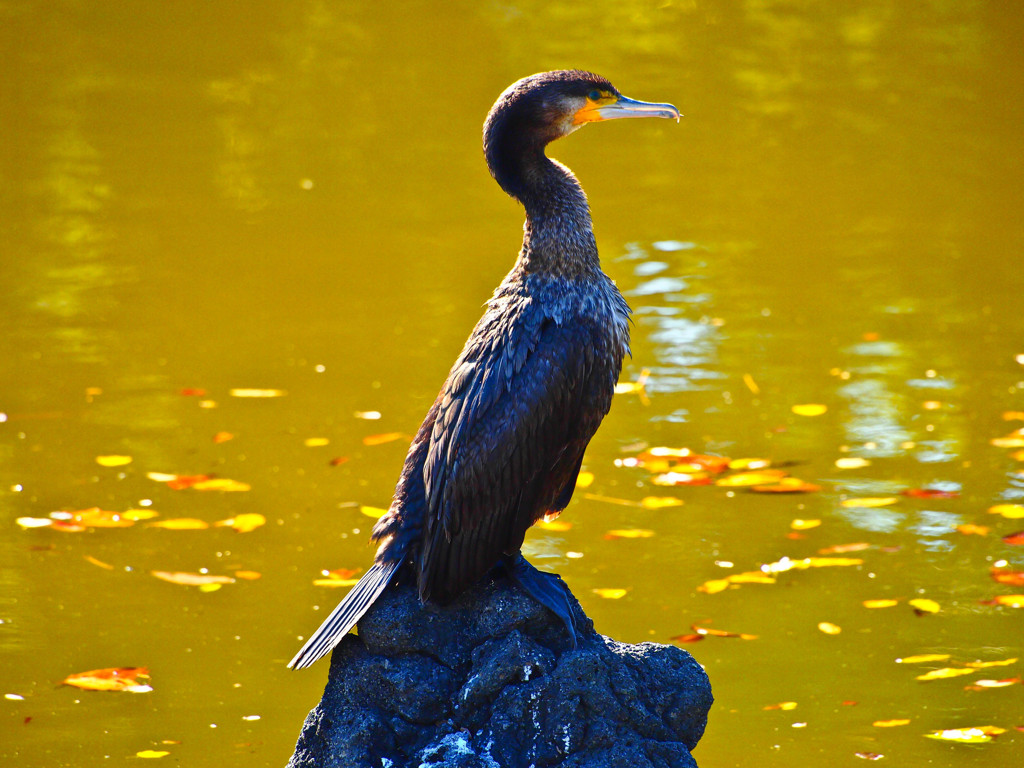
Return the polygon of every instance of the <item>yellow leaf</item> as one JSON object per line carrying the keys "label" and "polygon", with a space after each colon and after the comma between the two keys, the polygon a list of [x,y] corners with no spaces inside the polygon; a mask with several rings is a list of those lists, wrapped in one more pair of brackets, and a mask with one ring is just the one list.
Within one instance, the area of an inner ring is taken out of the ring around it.
{"label": "yellow leaf", "polygon": [[993,438],[990,440],[990,444],[996,447],[1009,448],[1024,448],[1024,437],[1012,436],[1006,436],[1008,437]]}
{"label": "yellow leaf", "polygon": [[787,701],[776,704],[763,707],[763,709],[767,711],[772,710],[790,711],[797,708],[798,704],[797,702]]}
{"label": "yellow leaf", "polygon": [[226,478],[212,478],[200,481],[191,485],[192,488],[202,491],[209,491],[211,490],[229,492],[242,492],[251,490],[251,486],[243,482],[233,480]]}
{"label": "yellow leaf", "polygon": [[895,504],[900,500],[896,497],[868,497],[866,498],[856,498],[846,499],[841,502],[841,506],[848,508],[874,508],[887,506]]}
{"label": "yellow leaf", "polygon": [[728,464],[728,468],[732,470],[753,471],[767,469],[771,464],[770,460],[762,458],[740,458],[731,460]]}
{"label": "yellow leaf", "polygon": [[588,488],[594,481],[595,477],[593,473],[588,471],[582,471],[578,473],[576,481],[576,487],[581,488]]}
{"label": "yellow leaf", "polygon": [[114,467],[123,466],[131,463],[133,459],[131,456],[121,455],[101,455],[96,457],[96,461],[100,466],[109,467]]}
{"label": "yellow leaf", "polygon": [[993,599],[996,604],[1016,608],[1024,608],[1024,595],[1016,594],[1011,595],[998,595]]}
{"label": "yellow leaf", "polygon": [[926,613],[935,613],[940,611],[941,609],[940,605],[935,600],[921,598],[917,599],[909,600],[909,605],[913,607],[917,612]]}
{"label": "yellow leaf", "polygon": [[923,663],[939,661],[943,661],[950,658],[950,654],[924,654],[918,655],[895,659],[896,663],[910,664],[913,663]]}
{"label": "yellow leaf", "polygon": [[809,417],[823,415],[827,410],[827,406],[823,404],[800,404],[792,406],[791,410],[794,414]]}
{"label": "yellow leaf", "polygon": [[123,519],[135,521],[141,521],[157,517],[159,513],[153,510],[145,509],[130,509],[120,514]]}
{"label": "yellow leaf", "polygon": [[165,473],[151,472],[147,472],[146,477],[157,482],[170,482],[176,479],[177,475]]}
{"label": "yellow leaf", "polygon": [[866,600],[861,603],[865,607],[873,609],[891,607],[897,605],[899,601],[894,599],[876,599],[872,600]]}
{"label": "yellow leaf", "polygon": [[209,528],[209,524],[203,520],[192,518],[175,518],[147,523],[147,527],[152,527],[173,530],[201,530]]}
{"label": "yellow leaf", "polygon": [[336,587],[349,586],[353,586],[359,582],[359,578],[345,579],[327,578],[329,579],[317,579],[312,583],[316,586]]}
{"label": "yellow leaf", "polygon": [[927,681],[939,679],[946,679],[971,674],[973,674],[975,670],[968,668],[939,668],[915,677],[916,680]]}
{"label": "yellow leaf", "polygon": [[791,529],[799,531],[812,529],[821,525],[821,520],[816,519],[812,520],[794,519],[790,525]]}
{"label": "yellow leaf", "polygon": [[890,720],[880,720],[872,723],[873,726],[882,728],[903,726],[908,724],[912,721],[909,719],[892,719]]}
{"label": "yellow leaf", "polygon": [[658,509],[679,506],[684,504],[683,500],[671,497],[664,497],[648,496],[641,499],[641,505],[647,509]]}
{"label": "yellow leaf", "polygon": [[199,584],[198,587],[199,591],[208,593],[220,590],[222,588],[222,584],[218,583]]}
{"label": "yellow leaf", "polygon": [[1006,666],[1016,663],[1019,658],[1011,658],[1003,660],[985,662],[979,661],[965,663],[964,666],[969,668],[978,669]]}
{"label": "yellow leaf", "polygon": [[254,530],[266,524],[266,519],[264,515],[257,513],[245,513],[232,518],[216,522],[214,525],[220,527],[231,526],[235,531],[243,533]]}
{"label": "yellow leaf", "polygon": [[729,579],[717,579],[708,581],[697,587],[697,590],[709,594],[714,594],[723,591],[729,587],[730,583]]}
{"label": "yellow leaf", "polygon": [[325,446],[329,444],[330,440],[327,438],[306,438],[304,441],[304,445],[308,447],[316,447]]}
{"label": "yellow leaf", "polygon": [[775,578],[769,575],[759,571],[751,571],[731,575],[727,577],[729,582],[737,584],[750,583],[773,584],[777,582]]}
{"label": "yellow leaf", "polygon": [[604,535],[604,539],[632,539],[653,537],[655,533],[653,530],[633,528],[635,529],[619,529],[607,531]]}
{"label": "yellow leaf", "polygon": [[715,481],[715,485],[723,487],[744,487],[762,485],[768,485],[779,482],[786,477],[787,473],[781,470],[768,470],[743,472],[720,478]]}
{"label": "yellow leaf", "polygon": [[361,513],[371,518],[378,519],[387,513],[387,509],[380,508],[364,505],[360,505],[359,510]]}
{"label": "yellow leaf", "polygon": [[991,507],[987,510],[991,514],[997,514],[1010,519],[1015,519],[1024,518],[1024,505],[1016,504],[1000,504]]}
{"label": "yellow leaf", "polygon": [[236,388],[229,390],[229,395],[238,398],[267,398],[280,397],[286,394],[285,390],[275,389]]}
{"label": "yellow leaf", "polygon": [[143,758],[160,758],[166,756],[171,753],[167,751],[153,750],[143,750],[136,753],[136,757]]}
{"label": "yellow leaf", "polygon": [[626,595],[628,591],[627,589],[619,588],[593,588],[592,592],[603,598],[612,599],[619,599]]}
{"label": "yellow leaf", "polygon": [[872,463],[868,460],[860,457],[846,457],[835,460],[835,466],[840,469],[854,469],[866,467]]}
{"label": "yellow leaf", "polygon": [[829,622],[820,622],[817,626],[820,631],[826,634],[833,635],[839,635],[842,631],[841,627]]}
{"label": "yellow leaf", "polygon": [[785,477],[776,483],[767,485],[756,485],[751,488],[752,491],[762,493],[813,493],[822,490],[819,485],[808,483],[796,477]]}

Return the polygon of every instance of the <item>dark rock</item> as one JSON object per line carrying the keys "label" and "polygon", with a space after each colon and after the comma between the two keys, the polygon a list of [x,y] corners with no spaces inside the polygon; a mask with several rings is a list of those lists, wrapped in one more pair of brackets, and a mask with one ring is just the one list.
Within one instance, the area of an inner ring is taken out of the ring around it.
{"label": "dark rock", "polygon": [[650,643],[627,645],[597,634],[577,603],[578,648],[572,649],[563,623],[503,577],[477,585],[449,607],[420,606],[412,586],[390,587],[359,624],[359,636],[348,635],[333,653],[328,683],[321,702],[309,713],[288,768],[696,768],[690,753],[702,735],[712,699],[708,676],[688,653],[678,648]]}

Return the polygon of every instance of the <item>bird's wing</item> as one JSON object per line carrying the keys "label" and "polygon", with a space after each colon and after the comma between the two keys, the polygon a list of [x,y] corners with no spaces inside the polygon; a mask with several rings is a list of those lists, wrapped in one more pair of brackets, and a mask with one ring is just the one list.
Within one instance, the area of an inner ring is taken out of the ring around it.
{"label": "bird's wing", "polygon": [[596,326],[582,319],[562,323],[529,311],[511,323],[492,318],[493,325],[487,328],[487,316],[470,340],[442,390],[424,469],[427,509],[426,529],[420,563],[420,587],[423,598],[446,600],[480,577],[503,556],[520,549],[526,529],[550,508],[561,509],[568,503],[584,449],[609,407],[622,356],[613,354]]}

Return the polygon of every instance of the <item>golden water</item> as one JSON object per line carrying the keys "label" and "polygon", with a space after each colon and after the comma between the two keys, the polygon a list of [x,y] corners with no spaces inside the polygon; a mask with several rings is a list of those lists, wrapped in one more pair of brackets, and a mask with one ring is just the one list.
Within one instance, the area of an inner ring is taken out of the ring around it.
{"label": "golden water", "polygon": [[[531,534],[531,557],[563,574],[602,632],[627,641],[666,641],[698,624],[759,635],[757,640],[713,639],[687,646],[709,670],[717,701],[696,758],[702,766],[846,765],[869,751],[899,765],[1019,766],[1024,715],[1022,687],[964,691],[974,679],[1021,676],[1020,664],[927,683],[893,660],[917,653],[951,653],[951,663],[1021,656],[1024,612],[978,602],[1015,591],[988,578],[997,560],[1024,570],[1023,552],[1000,541],[1024,524],[985,513],[992,504],[1024,498],[1023,464],[988,441],[1023,425],[1001,416],[1024,408],[1024,245],[1021,132],[1024,25],[1016,8],[993,3],[602,2],[477,4],[292,2],[125,4],[26,1],[0,4],[0,466],[0,689],[16,697],[0,701],[0,757],[23,766],[101,766],[156,748],[184,766],[283,765],[327,671],[291,673],[283,665],[340,594],[311,584],[322,569],[367,566],[369,521],[353,505],[387,506],[405,449],[401,441],[365,447],[367,434],[414,431],[486,299],[517,253],[522,213],[488,178],[479,147],[481,122],[495,96],[518,76],[575,65],[606,74],[630,97],[676,103],[683,121],[631,121],[591,127],[550,149],[576,172],[590,194],[603,261],[637,312],[628,380],[650,368],[649,403],[620,395],[586,457],[594,495],[636,501],[647,495],[679,496],[686,505],[654,512],[579,496],[564,515],[572,530]],[[764,496],[711,487],[656,489],[644,472],[614,466],[641,443],[799,462],[791,471],[824,489],[808,496]],[[119,511],[146,503],[166,518],[220,519],[260,512],[269,524],[250,533],[124,528],[75,533],[18,528],[15,518],[98,506]],[[702,582],[841,543],[870,542],[862,567],[808,570],[713,595],[695,590]],[[110,666],[149,666],[153,693],[89,693],[58,685],[70,673]],[[251,484],[247,493],[172,491],[145,473],[215,474]],[[923,485],[960,490],[959,499],[912,500],[872,511],[842,508],[846,496],[883,496]],[[150,570],[195,571],[262,573],[209,593],[152,579]],[[991,744],[971,748],[922,738],[930,730],[985,725],[1009,729]],[[282,388],[286,397],[249,400],[228,396],[234,387]],[[942,612],[917,618],[906,603],[915,596],[937,600]],[[605,540],[608,529],[650,528],[651,539]],[[793,518],[823,521],[800,539],[787,538]],[[101,468],[96,455],[131,455],[129,466]],[[866,610],[863,599],[901,598],[897,608]],[[826,404],[823,416],[794,416],[799,403]],[[956,533],[963,522],[991,526],[987,537]],[[865,469],[836,469],[841,456],[870,459]],[[619,601],[594,595],[603,586],[629,589]],[[911,724],[883,730],[872,722],[902,718]],[[837,636],[818,631],[819,621],[843,627]]]}

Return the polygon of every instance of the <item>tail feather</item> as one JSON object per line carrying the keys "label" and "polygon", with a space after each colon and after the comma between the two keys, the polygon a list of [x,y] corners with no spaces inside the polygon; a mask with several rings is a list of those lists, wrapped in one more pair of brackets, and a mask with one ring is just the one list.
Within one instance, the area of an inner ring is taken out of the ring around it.
{"label": "tail feather", "polygon": [[387,586],[401,564],[401,559],[387,563],[375,563],[350,591],[309,639],[287,666],[292,669],[301,669],[310,666],[333,649],[370,607]]}

